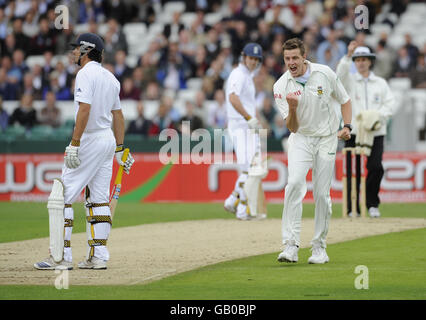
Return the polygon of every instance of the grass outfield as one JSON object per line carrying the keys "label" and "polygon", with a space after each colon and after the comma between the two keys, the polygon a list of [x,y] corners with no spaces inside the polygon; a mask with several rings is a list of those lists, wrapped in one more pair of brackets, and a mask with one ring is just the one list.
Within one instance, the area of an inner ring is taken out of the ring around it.
{"label": "grass outfield", "polygon": [[[117,209],[113,224],[113,228],[152,223],[192,220],[213,219],[231,219],[235,217],[224,211],[221,203],[152,203],[119,203]],[[30,203],[26,202],[18,203],[0,202],[0,242],[6,242],[48,237],[48,214],[45,203]],[[390,204],[386,203],[380,207],[383,217],[425,218],[425,203],[412,203],[406,204],[400,203]],[[77,203],[73,205],[75,213],[73,233],[85,232],[85,212],[82,203]],[[268,217],[281,219],[283,204],[268,204]],[[314,204],[304,204],[303,218],[314,218]],[[333,204],[333,218],[341,218],[341,204]]]}
{"label": "grass outfield", "polygon": [[[0,286],[0,299],[83,299],[116,299],[173,300],[177,299],[192,300],[196,299],[229,300],[259,300],[312,299],[318,300],[353,299],[426,299],[426,228],[388,234],[329,245],[327,251],[332,262],[324,265],[308,265],[307,260],[310,255],[309,249],[300,249],[299,254],[299,264],[281,264],[275,261],[277,254],[266,254],[212,265],[143,285],[121,286],[73,286],[71,282],[69,290],[58,290],[53,286],[40,286],[10,285]],[[222,204],[186,204],[180,203],[166,204],[128,204],[124,203],[119,205],[114,224],[114,228],[151,223],[203,219],[234,218],[222,210]],[[5,242],[44,237],[48,237],[48,215],[45,203],[0,203],[0,242]],[[425,218],[425,204],[382,204],[381,208],[384,218],[389,217]],[[365,265],[369,272],[369,290],[357,290],[353,284],[357,276],[354,268],[359,265]],[[74,232],[85,232],[84,212],[82,204],[76,204]],[[282,204],[269,204],[268,209],[269,217],[280,218],[282,213]],[[304,204],[304,217],[312,218],[314,214],[312,204]],[[340,205],[333,206],[334,218],[341,218]]]}
{"label": "grass outfield", "polygon": [[[119,286],[71,286],[66,290],[58,290],[51,286],[0,286],[0,299],[79,299],[83,300],[92,299],[192,300],[311,300],[372,300],[376,299],[385,300],[426,300],[425,284],[426,280],[426,243],[426,229],[413,230],[377,236],[330,245],[327,250],[332,262],[324,265],[310,265],[306,262],[310,254],[309,249],[300,249],[299,254],[299,263],[295,264],[276,263],[276,254],[267,254],[216,264],[180,274],[145,285]],[[368,269],[368,289],[355,289],[355,278],[360,275],[355,273],[356,265],[365,265]]]}

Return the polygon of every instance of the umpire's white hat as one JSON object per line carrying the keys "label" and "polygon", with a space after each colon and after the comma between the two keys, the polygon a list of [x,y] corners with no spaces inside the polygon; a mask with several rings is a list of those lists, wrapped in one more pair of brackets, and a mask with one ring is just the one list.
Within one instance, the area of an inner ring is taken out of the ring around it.
{"label": "umpire's white hat", "polygon": [[370,50],[368,47],[362,46],[360,46],[356,48],[352,56],[352,60],[354,60],[359,57],[365,57],[369,58],[373,60],[377,57],[376,56],[373,52],[372,54]]}

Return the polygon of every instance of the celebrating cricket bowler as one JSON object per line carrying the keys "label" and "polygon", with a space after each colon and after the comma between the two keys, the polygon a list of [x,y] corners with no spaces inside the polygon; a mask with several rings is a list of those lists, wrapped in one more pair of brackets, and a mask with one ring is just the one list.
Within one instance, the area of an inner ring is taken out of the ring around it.
{"label": "celebrating cricket bowler", "polygon": [[[282,242],[285,248],[278,256],[278,262],[297,262],[300,243],[300,237],[302,217],[302,202],[307,192],[306,177],[310,168],[312,168],[313,184],[313,193],[315,204],[315,228],[312,242],[312,256],[308,259],[309,263],[321,264],[330,261],[326,251],[326,238],[332,211],[330,189],[336,157],[338,138],[346,140],[350,139],[351,123],[351,103],[348,94],[334,72],[327,66],[307,61],[304,44],[300,39],[294,38],[286,41],[283,46],[284,62],[287,70],[275,83],[273,88],[276,104],[288,127],[291,132],[288,143],[288,181],[285,191],[285,196],[282,220]],[[336,103],[340,104],[344,127],[339,131],[339,117],[335,108]]]}
{"label": "celebrating cricket bowler", "polygon": [[253,79],[263,58],[261,45],[254,43],[247,43],[242,50],[240,64],[231,72],[227,80],[225,89],[228,123],[228,132],[232,140],[238,164],[240,165],[241,172],[235,184],[234,190],[225,201],[224,206],[225,210],[236,214],[236,219],[245,220],[251,219],[249,207],[247,204],[247,196],[244,190],[244,185],[247,180],[250,165],[257,150],[259,150],[259,136],[251,131],[262,129],[260,123],[256,116],[255,85]]}
{"label": "celebrating cricket bowler", "polygon": [[43,270],[60,269],[72,269],[71,237],[74,215],[72,205],[78,198],[85,187],[86,193],[86,224],[88,243],[88,251],[86,259],[77,265],[82,269],[106,269],[109,258],[109,252],[107,248],[107,241],[111,227],[111,214],[109,204],[109,191],[112,172],[114,153],[119,165],[123,165],[124,171],[128,173],[134,161],[133,157],[129,154],[125,163],[122,162],[124,131],[125,125],[119,98],[120,84],[113,74],[101,66],[104,45],[102,39],[94,33],[84,33],[78,37],[76,43],[72,43],[74,60],[81,67],[76,76],[74,96],[74,103],[76,108],[75,125],[70,145],[66,147],[61,179],[55,179],[47,204],[49,220],[50,244],[49,248],[50,256],[45,260],[34,264],[35,268]]}

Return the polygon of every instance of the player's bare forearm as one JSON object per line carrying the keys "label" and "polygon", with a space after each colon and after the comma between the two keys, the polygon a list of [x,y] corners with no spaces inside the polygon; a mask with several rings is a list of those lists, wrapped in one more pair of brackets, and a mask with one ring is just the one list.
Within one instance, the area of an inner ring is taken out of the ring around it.
{"label": "player's bare forearm", "polygon": [[236,111],[244,117],[244,119],[249,120],[251,117],[244,108],[241,102],[241,101],[237,95],[233,93],[232,92],[229,96],[229,100],[232,105]]}
{"label": "player's bare forearm", "polygon": [[89,118],[90,112],[90,104],[80,102],[79,105],[79,109],[77,113],[75,126],[73,131],[72,140],[79,141],[80,141],[82,135],[86,127]]}
{"label": "player's bare forearm", "polygon": [[351,124],[352,118],[352,110],[351,101],[350,98],[347,102],[341,105],[341,111],[344,124]]}
{"label": "player's bare forearm", "polygon": [[112,125],[113,125],[112,129],[116,140],[116,144],[119,145],[124,143],[125,125],[124,117],[121,109],[117,110],[112,110],[113,120]]}
{"label": "player's bare forearm", "polygon": [[293,133],[296,133],[299,127],[298,119],[297,118],[296,109],[294,109],[294,110],[290,108],[289,110],[289,114],[286,119],[286,125],[289,130]]}

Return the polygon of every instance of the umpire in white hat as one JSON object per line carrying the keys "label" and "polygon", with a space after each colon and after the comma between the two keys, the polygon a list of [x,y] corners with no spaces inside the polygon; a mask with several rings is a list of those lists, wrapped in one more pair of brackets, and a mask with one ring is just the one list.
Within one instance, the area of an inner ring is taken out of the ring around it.
{"label": "umpire in white hat", "polygon": [[[376,57],[368,47],[358,45],[357,41],[351,41],[348,47],[348,52],[339,62],[336,72],[351,98],[352,104],[352,118],[355,120],[358,115],[366,110],[373,110],[377,112],[380,122],[377,127],[378,129],[373,131],[374,137],[372,146],[362,146],[368,149],[367,168],[368,172],[366,183],[366,204],[371,217],[379,217],[380,213],[378,208],[380,203],[379,193],[381,180],[384,174],[384,170],[382,164],[382,159],[384,148],[384,138],[387,132],[387,123],[394,113],[394,97],[385,79],[377,76],[371,71]],[[359,130],[353,120],[352,138],[345,142],[345,147],[355,147],[357,139],[356,136]],[[359,195],[360,175],[360,157],[358,154],[356,158],[357,172],[357,195]],[[350,211],[351,205],[351,186],[348,182],[348,208]],[[351,212],[346,213],[350,216],[360,214],[359,201],[357,201],[357,213]],[[351,166],[347,165],[347,176],[351,175]],[[356,70],[355,74],[351,72],[351,66],[354,63]],[[350,154],[348,154],[348,164],[350,161]]]}

